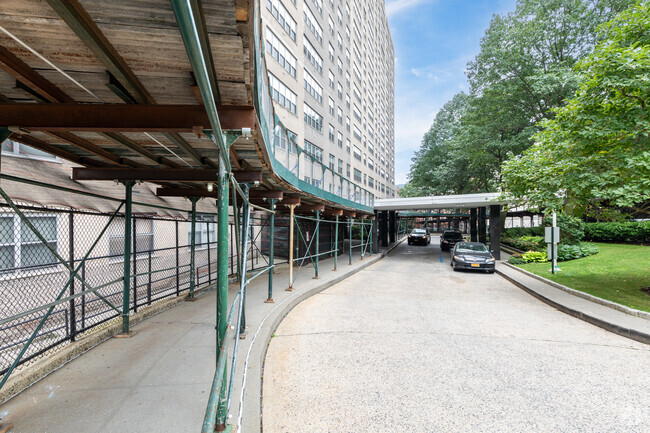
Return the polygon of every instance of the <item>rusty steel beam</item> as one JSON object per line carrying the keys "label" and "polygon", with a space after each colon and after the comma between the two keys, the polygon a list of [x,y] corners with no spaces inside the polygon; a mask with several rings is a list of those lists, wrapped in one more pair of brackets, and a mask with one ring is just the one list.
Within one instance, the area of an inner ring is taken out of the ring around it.
{"label": "rusty steel beam", "polygon": [[69,161],[82,165],[90,167],[107,167],[111,165],[104,162],[91,159],[87,157],[77,155],[62,149],[56,146],[38,139],[29,135],[23,134],[17,134],[15,133],[11,135],[11,139],[37,149]]}
{"label": "rusty steel beam", "polygon": [[156,195],[160,197],[201,197],[218,198],[218,191],[214,190],[210,191],[204,188],[157,188]]}
{"label": "rusty steel beam", "polygon": [[282,200],[283,198],[283,191],[275,190],[253,190],[249,192],[249,198],[254,199],[264,199],[271,200],[269,199]]}
{"label": "rusty steel beam", "polygon": [[322,212],[326,209],[324,204],[302,204],[301,206],[296,209],[296,211],[305,212],[315,212],[317,211]]}
{"label": "rusty steel beam", "polygon": [[214,169],[175,169],[145,168],[107,168],[103,169],[73,168],[72,178],[75,180],[124,180],[122,181],[134,180],[158,182],[168,181],[183,182],[216,182],[218,178],[218,170]]}
{"label": "rusty steel beam", "polygon": [[278,205],[291,206],[300,206],[301,204],[301,199],[298,197],[283,197],[283,198],[278,204]]}
{"label": "rusty steel beam", "polygon": [[235,179],[238,183],[245,183],[262,182],[262,171],[235,171],[231,173],[234,175]]}
{"label": "rusty steel beam", "polygon": [[4,47],[0,46],[0,68],[8,73],[25,86],[39,95],[47,101],[52,102],[73,103],[74,101],[71,97],[41,75],[20,59]]}
{"label": "rusty steel beam", "polygon": [[[105,132],[191,132],[196,128],[209,128],[210,123],[203,107],[198,105],[147,105],[125,104],[5,104],[0,104],[0,126],[19,126],[25,129],[37,131],[82,131]],[[220,111],[224,113],[222,124],[223,129],[254,128],[254,111],[253,107],[221,106]]]}
{"label": "rusty steel beam", "polygon": [[115,48],[101,31],[80,3],[76,0],[46,0],[50,6],[63,20],[97,58],[129,92],[139,103],[148,104],[155,103],[154,99]]}
{"label": "rusty steel beam", "polygon": [[324,215],[333,216],[339,216],[343,215],[343,210],[341,209],[331,209],[327,208],[324,213]]}
{"label": "rusty steel beam", "polygon": [[357,214],[356,212],[352,211],[343,210],[343,216],[351,218],[355,218]]}

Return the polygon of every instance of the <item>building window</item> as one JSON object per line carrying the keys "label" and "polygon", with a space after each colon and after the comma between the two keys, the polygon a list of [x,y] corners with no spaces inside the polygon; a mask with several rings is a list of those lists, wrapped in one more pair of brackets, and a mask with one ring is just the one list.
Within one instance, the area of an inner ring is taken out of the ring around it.
{"label": "building window", "polygon": [[[0,271],[13,271],[18,268],[33,267],[55,266],[59,263],[57,259],[37,237],[27,224],[21,220],[19,216],[14,214],[5,214],[0,216]],[[57,217],[52,215],[40,214],[26,214],[27,219],[43,236],[51,247],[56,251],[58,246]]]}
{"label": "building window", "polygon": [[322,116],[320,115],[308,105],[306,103],[304,106],[304,121],[313,128],[318,131],[322,131]]}
{"label": "building window", "polygon": [[335,105],[334,104],[334,100],[331,98],[329,98],[328,105],[328,110],[331,115],[334,116],[334,109]]}
{"label": "building window", "polygon": [[273,99],[285,108],[294,114],[296,114],[296,107],[297,95],[291,91],[288,87],[273,75],[274,74],[269,73],[269,82]]}
{"label": "building window", "polygon": [[316,19],[309,8],[305,5],[303,10],[306,27],[308,27],[314,35],[319,43],[322,45],[323,39],[322,33],[322,29],[318,23]]}
{"label": "building window", "polygon": [[304,53],[307,58],[320,74],[322,74],[322,65],[323,61],[321,56],[317,52],[313,45],[308,41],[306,37],[304,39]]}
{"label": "building window", "polygon": [[330,154],[329,157],[329,167],[332,172],[334,172],[335,168],[335,159],[334,155]]}
{"label": "building window", "polygon": [[[216,237],[215,233],[216,221],[214,214],[210,214],[196,213],[195,234],[195,244],[197,248],[208,248],[208,242],[212,243],[216,242]],[[191,212],[188,216],[188,245],[191,245]]]}
{"label": "building window", "polygon": [[296,39],[296,21],[293,19],[280,0],[267,0],[266,3],[267,7],[274,17],[280,24],[294,42]]}
{"label": "building window", "polygon": [[292,77],[296,78],[296,59],[286,47],[268,27],[266,30],[266,48],[268,53],[283,67],[287,70]]}
{"label": "building window", "polygon": [[332,89],[334,89],[334,75],[332,71],[330,69],[328,72],[329,87]]}
{"label": "building window", "polygon": [[323,149],[310,142],[306,140],[304,140],[304,152],[308,155],[310,155],[316,159],[317,161],[322,162],[323,154]]}
{"label": "building window", "polygon": [[311,76],[305,68],[304,73],[304,86],[308,93],[318,101],[318,102],[322,104],[322,88],[316,80]]}
{"label": "building window", "polygon": [[[322,6],[322,0],[312,0],[312,1],[319,13],[320,14],[322,14],[323,7]],[[295,5],[295,2],[294,3]]]}
{"label": "building window", "polygon": [[[135,230],[135,236],[132,236],[132,250],[139,254],[148,252],[154,250],[154,220],[151,218],[138,218],[134,216],[132,220],[132,230]],[[124,242],[125,218],[114,219],[109,228],[109,255],[118,259],[124,255]]]}
{"label": "building window", "polygon": [[296,149],[297,135],[289,130],[286,130],[279,125],[276,125],[274,132],[274,147],[284,150],[288,144],[290,153],[296,153]]}
{"label": "building window", "polygon": [[340,82],[338,82],[337,85],[337,93],[339,100],[342,100],[343,95],[342,86]]}
{"label": "building window", "polygon": [[355,145],[354,144],[353,153],[354,158],[360,161],[362,160],[361,152],[360,148]]}
{"label": "building window", "polygon": [[343,123],[343,114],[342,110],[340,106],[337,106],[337,119],[339,124],[342,125]]}
{"label": "building window", "polygon": [[353,135],[357,140],[362,141],[361,134],[361,132],[359,128],[355,125],[354,126],[353,131]]}
{"label": "building window", "polygon": [[361,171],[355,168],[354,171],[354,180],[358,182],[361,182],[362,178],[361,175]]}
{"label": "building window", "polygon": [[53,155],[20,143],[11,140],[7,140],[2,143],[1,151],[2,155],[13,156],[52,162],[60,162],[59,158]]}
{"label": "building window", "polygon": [[328,55],[331,62],[334,63],[334,48],[330,42],[329,44],[328,51]]}
{"label": "building window", "polygon": [[343,172],[343,160],[339,159],[338,160],[338,170],[337,170],[339,174],[342,174]]}
{"label": "building window", "polygon": [[350,171],[351,167],[350,164],[346,164],[346,177],[349,178],[351,173]]}
{"label": "building window", "polygon": [[333,142],[334,142],[335,132],[334,126],[330,124],[328,128],[328,136],[330,141]]}
{"label": "building window", "polygon": [[350,153],[350,140],[348,139],[346,139],[346,149],[347,153]]}
{"label": "building window", "polygon": [[341,132],[337,132],[337,143],[339,148],[342,148],[342,136]]}
{"label": "building window", "polygon": [[334,28],[334,22],[331,17],[330,15],[328,18],[328,26],[330,34],[333,36],[335,31]]}

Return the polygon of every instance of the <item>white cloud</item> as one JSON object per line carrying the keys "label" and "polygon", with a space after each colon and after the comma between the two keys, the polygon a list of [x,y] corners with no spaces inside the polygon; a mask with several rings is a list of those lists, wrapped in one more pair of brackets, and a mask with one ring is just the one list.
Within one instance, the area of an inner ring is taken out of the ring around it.
{"label": "white cloud", "polygon": [[417,5],[428,2],[432,2],[432,0],[387,0],[386,3],[386,13],[388,17],[390,17],[402,11]]}

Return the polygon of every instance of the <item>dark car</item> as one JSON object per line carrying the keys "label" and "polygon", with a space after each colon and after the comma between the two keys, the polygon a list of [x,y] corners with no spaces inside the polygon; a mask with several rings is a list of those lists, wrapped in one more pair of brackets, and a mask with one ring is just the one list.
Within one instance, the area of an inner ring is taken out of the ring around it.
{"label": "dark car", "polygon": [[417,243],[421,243],[425,245],[429,245],[431,238],[428,229],[418,228],[412,230],[408,237],[408,244],[411,245]]}
{"label": "dark car", "polygon": [[461,269],[473,269],[486,271],[489,273],[494,273],[495,269],[495,260],[493,256],[486,246],[482,243],[476,242],[458,242],[453,249],[451,255],[451,265],[454,271]]}
{"label": "dark car", "polygon": [[464,241],[463,235],[460,231],[456,230],[447,230],[443,232],[440,238],[440,247],[442,251],[447,251],[454,247],[456,243]]}

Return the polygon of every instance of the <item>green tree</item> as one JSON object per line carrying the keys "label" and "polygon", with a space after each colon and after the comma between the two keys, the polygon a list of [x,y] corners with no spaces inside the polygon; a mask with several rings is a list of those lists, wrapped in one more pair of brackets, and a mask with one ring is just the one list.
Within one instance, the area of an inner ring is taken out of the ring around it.
{"label": "green tree", "polygon": [[600,27],[602,38],[592,53],[573,68],[582,81],[578,91],[563,107],[553,110],[554,118],[541,122],[544,129],[533,137],[536,143],[520,157],[506,162],[503,169],[504,187],[509,195],[530,205],[558,209],[564,206],[575,215],[586,211],[592,214],[603,208],[626,207],[650,213],[643,203],[650,201],[650,122],[648,105],[650,101],[650,2],[644,1],[623,12],[610,22]]}

